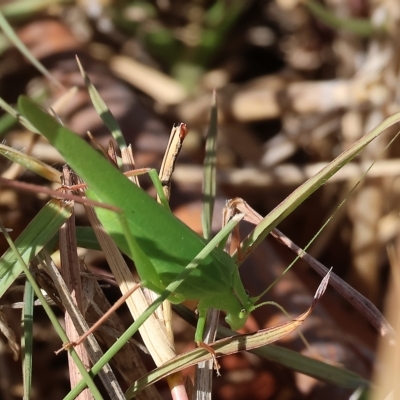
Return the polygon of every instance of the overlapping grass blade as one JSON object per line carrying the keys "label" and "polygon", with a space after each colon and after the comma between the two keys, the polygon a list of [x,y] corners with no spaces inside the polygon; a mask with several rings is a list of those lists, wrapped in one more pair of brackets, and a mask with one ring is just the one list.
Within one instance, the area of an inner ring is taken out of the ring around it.
{"label": "overlapping grass blade", "polygon": [[360,153],[360,151],[388,128],[400,121],[400,113],[396,113],[385,120],[373,130],[365,135],[349,148],[342,153],[316,174],[300,186],[275,208],[256,226],[254,230],[242,244],[242,252],[241,263],[249,255],[252,249],[262,242],[269,233],[307,198],[326,182],[332,176],[345,165]]}
{"label": "overlapping grass blade", "polygon": [[[62,205],[61,201],[53,199],[47,203],[15,241],[15,246],[20,249],[21,257],[27,265],[58,231],[63,223],[67,220],[71,214],[71,208],[67,205]],[[12,249],[8,249],[3,255],[0,260],[0,298],[22,271],[22,267],[16,259]]]}
{"label": "overlapping grass blade", "polygon": [[54,182],[61,183],[61,175],[59,171],[38,159],[38,158],[30,156],[12,148],[3,144],[0,144],[0,154],[5,157],[14,162],[48,180]]}

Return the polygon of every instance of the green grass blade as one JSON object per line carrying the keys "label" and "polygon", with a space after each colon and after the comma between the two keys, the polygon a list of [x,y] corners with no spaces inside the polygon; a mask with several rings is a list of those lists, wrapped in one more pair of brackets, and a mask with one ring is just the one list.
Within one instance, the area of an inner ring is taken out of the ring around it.
{"label": "green grass blade", "polygon": [[123,136],[120,128],[115,118],[112,113],[103,100],[100,95],[83,68],[78,58],[77,59],[78,65],[82,75],[93,105],[99,115],[109,130],[116,141],[120,149],[123,149],[127,147],[125,140]]}
{"label": "green grass blade", "polygon": [[318,2],[313,0],[308,0],[303,3],[317,19],[324,24],[336,30],[343,30],[354,34],[360,37],[370,37],[373,35],[388,33],[386,25],[376,25],[371,19],[365,18],[342,18],[337,16],[331,11]]}
{"label": "green grass blade", "polygon": [[297,352],[275,345],[270,345],[250,351],[255,354],[271,361],[276,362],[291,369],[322,381],[328,382],[343,388],[354,389],[361,387],[370,387],[370,382],[357,374],[344,368],[337,367],[305,356]]}
{"label": "green grass blade", "polygon": [[4,16],[0,10],[0,27],[3,31],[6,36],[29,61],[33,66],[47,78],[55,85],[59,88],[63,88],[63,86],[58,80],[54,78],[48,70],[36,59],[18,37],[11,26],[9,24]]}
{"label": "green grass blade", "polygon": [[162,204],[165,209],[171,212],[170,206],[167,198],[164,192],[162,184],[158,175],[158,173],[155,169],[151,169],[148,173],[150,177],[155,189],[161,204]]}
{"label": "green grass blade", "polygon": [[294,191],[262,220],[255,228],[254,230],[242,244],[242,256],[241,262],[250,254],[251,248],[255,247],[264,240],[269,233],[307,198],[326,182],[332,176],[345,165],[358,155],[359,152],[385,130],[400,121],[400,113],[396,113],[388,118],[370,132],[365,135],[316,174],[300,186]]}
{"label": "green grass blade", "polygon": [[217,124],[217,107],[216,94],[214,91],[212,101],[211,114],[207,136],[205,151],[204,170],[203,193],[203,204],[202,217],[203,235],[206,240],[210,240],[212,236],[212,223],[216,191],[216,149],[217,133],[218,129]]}
{"label": "green grass blade", "polygon": [[[60,201],[52,199],[48,202],[20,235],[15,242],[15,246],[18,248],[25,263],[29,263],[55,234],[71,214],[71,209],[68,207],[62,207]],[[8,249],[3,255],[0,260],[0,299],[10,286],[22,271],[22,266],[16,259],[12,249]]]}
{"label": "green grass blade", "polygon": [[32,364],[33,338],[33,320],[34,298],[34,291],[28,279],[25,283],[22,312],[22,330],[23,334],[21,337],[22,367],[23,383],[24,399],[31,399]]}
{"label": "green grass blade", "polygon": [[[18,119],[8,114],[6,114],[0,117],[0,138],[4,136],[8,131],[9,129],[15,125],[18,121]],[[1,44],[0,46],[0,54],[1,52]]]}
{"label": "green grass blade", "polygon": [[61,183],[61,172],[36,158],[23,153],[10,147],[0,143],[0,154],[12,161],[33,172],[39,175],[52,182]]}
{"label": "green grass blade", "polygon": [[12,117],[16,119],[24,126],[31,131],[35,133],[39,133],[38,132],[23,116],[6,102],[0,97],[0,107],[5,111]]}

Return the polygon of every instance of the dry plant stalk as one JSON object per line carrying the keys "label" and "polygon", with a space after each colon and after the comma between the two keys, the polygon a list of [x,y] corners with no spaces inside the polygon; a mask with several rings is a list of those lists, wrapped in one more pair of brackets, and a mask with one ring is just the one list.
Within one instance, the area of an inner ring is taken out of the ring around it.
{"label": "dry plant stalk", "polygon": [[[82,289],[77,251],[77,245],[75,233],[75,223],[74,212],[72,215],[61,228],[59,236],[61,263],[61,272],[68,290],[71,294],[73,300],[79,311],[84,315]],[[76,386],[82,378],[70,354],[68,352],[68,359],[70,380],[72,388]],[[65,314],[66,333],[70,341],[75,341],[79,336],[68,311]],[[83,345],[80,345],[75,348],[84,365],[88,368],[90,364],[88,353]],[[65,184],[69,186],[73,184],[71,177],[70,169],[66,166],[63,167],[63,179]],[[77,398],[80,400],[88,400],[94,398],[88,389],[84,389]]]}
{"label": "dry plant stalk", "polygon": [[[173,126],[160,169],[159,174],[159,178],[161,182],[165,197],[169,201],[170,197],[171,179],[174,168],[184,140],[188,132],[186,124],[182,123],[177,126]],[[169,339],[169,346],[174,347],[174,339],[172,327],[172,314],[171,303],[167,300],[163,302],[161,309],[156,310],[156,314],[160,320],[164,321],[165,330]],[[182,375],[180,372],[176,372],[167,377],[167,379],[171,392],[172,397],[183,400],[187,399],[188,397],[184,384]],[[149,305],[158,296],[149,290],[144,288],[143,292],[149,297]],[[160,198],[157,194],[157,202],[161,202]]]}

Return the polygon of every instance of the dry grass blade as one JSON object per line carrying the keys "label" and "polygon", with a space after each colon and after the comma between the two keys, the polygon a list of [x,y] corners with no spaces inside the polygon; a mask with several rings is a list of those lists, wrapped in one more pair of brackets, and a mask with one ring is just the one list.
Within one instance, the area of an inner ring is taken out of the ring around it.
{"label": "dry grass blade", "polygon": [[173,79],[157,70],[153,69],[134,60],[132,58],[116,56],[112,58],[110,66],[114,73],[118,76],[149,95],[161,103],[168,105],[177,104],[185,99],[186,94],[184,89],[179,82]]}
{"label": "dry grass blade", "polygon": [[[125,262],[117,247],[102,229],[93,210],[86,209],[90,221],[95,231],[96,235],[115,278],[118,285],[122,293],[127,292],[135,283],[134,278],[131,272]],[[150,327],[148,324],[144,331],[142,329],[141,334],[143,338],[147,336],[148,340],[144,340],[147,348],[154,358],[155,362],[162,363],[164,358],[169,353],[175,354],[172,349],[167,350],[163,350],[155,345],[155,335],[161,331],[159,322],[156,318]],[[135,291],[127,300],[127,304],[130,311],[135,319],[148,307],[147,301],[139,291]],[[166,336],[163,336],[163,342],[168,343]]]}
{"label": "dry grass blade", "polygon": [[18,359],[20,354],[20,350],[21,350],[16,338],[15,333],[11,328],[8,323],[6,315],[0,309],[0,331],[4,336],[7,340],[7,343],[12,352],[14,359]]}
{"label": "dry grass blade", "polygon": [[400,383],[398,376],[400,357],[400,338],[399,334],[400,330],[400,320],[398,310],[400,287],[400,279],[399,268],[400,264],[399,243],[398,240],[396,244],[389,246],[388,251],[391,264],[391,272],[389,282],[389,289],[386,295],[385,303],[385,310],[386,314],[396,330],[395,339],[395,343],[389,343],[386,341],[381,341],[379,348],[379,366],[375,370],[375,379],[376,385],[371,396],[371,400],[386,399],[397,399],[400,394]]}
{"label": "dry grass blade", "polygon": [[[238,335],[233,337],[220,340],[210,345],[217,355],[219,357],[235,353],[241,351],[246,351],[258,348],[273,342],[289,334],[299,327],[310,314],[325,291],[329,281],[331,270],[327,274],[322,280],[314,296],[314,300],[308,310],[293,320],[283,324],[251,334]],[[132,399],[139,391],[165,377],[173,371],[178,371],[203,361],[211,359],[212,355],[208,351],[201,348],[198,348],[187,353],[180,355],[173,360],[142,378],[129,388],[126,393],[126,399]]]}
{"label": "dry grass blade", "polygon": [[[366,317],[382,336],[387,336],[391,340],[394,336],[394,330],[375,305],[356,290],[350,285],[344,281],[333,272],[329,283],[348,301],[359,311]],[[299,247],[279,230],[275,228],[271,231],[271,235],[294,252],[301,258],[305,260],[320,276],[324,276],[328,272],[328,268],[307,253]],[[262,220],[262,216],[250,207],[246,202],[241,199],[236,198],[231,200],[227,203],[227,207],[237,209],[238,212],[245,213],[245,220],[256,225]]]}
{"label": "dry grass blade", "polygon": [[[171,307],[169,302],[165,301],[162,306],[155,311],[154,315],[158,320],[158,328],[164,330],[162,334],[154,336],[148,336],[144,342],[154,342],[152,348],[166,349],[166,356],[168,356],[171,349],[175,352],[173,334],[171,326],[171,321],[172,317],[171,312]],[[123,166],[125,171],[135,169],[135,164],[131,146],[129,146],[125,149],[121,149]],[[142,292],[147,302],[147,306],[153,302],[157,296],[153,292],[143,287]],[[133,175],[132,179],[134,183],[140,187],[138,177]],[[170,160],[169,155],[168,157],[170,147],[168,147],[165,154],[164,159]],[[168,167],[168,162],[164,163],[164,168]],[[145,328],[141,334],[145,332],[150,332]],[[165,342],[166,335],[168,338],[168,342]],[[151,347],[149,351],[151,355],[152,353]],[[173,166],[171,171],[173,171]],[[173,386],[171,386],[172,391]]]}
{"label": "dry grass blade", "polygon": [[0,154],[14,162],[47,179],[51,181],[59,183],[60,181],[60,172],[40,160],[36,158],[23,153],[3,144],[0,144]]}
{"label": "dry grass blade", "polygon": [[[169,205],[171,186],[171,179],[177,159],[181,150],[184,140],[188,132],[186,124],[182,123],[177,126],[173,126],[165,152],[158,176],[161,184],[165,199],[165,205]],[[156,312],[159,317],[163,319],[166,331],[170,341],[169,346],[175,347],[173,330],[172,325],[172,311],[171,304],[167,299]],[[183,381],[182,374],[179,372],[167,377],[168,384],[170,388],[172,397],[178,399],[184,400],[188,398]],[[145,289],[145,293],[149,292],[151,301],[154,301],[157,296],[153,293]],[[164,200],[158,193],[157,196],[157,202],[163,204]]]}
{"label": "dry grass blade", "polygon": [[[61,262],[61,273],[68,290],[70,291],[73,302],[79,311],[84,315],[83,304],[82,287],[81,282],[79,264],[77,253],[77,246],[75,234],[75,214],[73,212],[69,219],[64,223],[59,232],[59,239]],[[70,341],[74,341],[80,336],[75,328],[71,317],[67,309],[65,316],[65,325],[66,333]],[[82,377],[81,376],[72,359],[70,353],[68,355],[69,372],[71,387],[75,387]],[[79,357],[85,365],[89,365],[90,362],[88,354],[84,346],[80,345],[75,348]],[[69,186],[74,184],[70,169],[66,166],[63,167],[63,180],[65,184]],[[79,396],[79,400],[88,400],[93,398],[89,390],[85,389]]]}

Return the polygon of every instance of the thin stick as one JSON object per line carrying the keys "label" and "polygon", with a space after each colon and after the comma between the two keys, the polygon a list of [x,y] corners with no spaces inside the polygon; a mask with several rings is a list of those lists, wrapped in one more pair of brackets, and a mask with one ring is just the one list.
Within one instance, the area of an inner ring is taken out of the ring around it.
{"label": "thin stick", "polygon": [[[182,147],[183,141],[188,132],[186,124],[182,123],[177,126],[173,126],[167,146],[159,173],[159,177],[167,202],[169,202],[170,197],[171,177],[174,170],[176,161]],[[172,311],[170,302],[167,299],[163,304],[163,314],[166,330],[173,344],[173,334],[171,321]],[[162,204],[160,197],[157,193],[157,202]]]}
{"label": "thin stick", "polygon": [[85,198],[75,195],[66,193],[62,193],[57,190],[53,190],[46,187],[41,186],[19,181],[12,180],[0,177],[0,186],[2,185],[14,188],[18,190],[44,194],[51,196],[53,198],[65,200],[70,200],[74,201],[78,203],[90,205],[95,207],[99,207],[113,211],[120,212],[121,210],[117,207],[96,201]]}
{"label": "thin stick", "polygon": [[[169,201],[170,196],[171,178],[172,174],[174,170],[176,161],[182,147],[183,142],[188,132],[187,127],[185,123],[180,123],[179,126],[175,126],[172,128],[169,140],[159,173],[159,177],[166,197]],[[157,196],[157,201],[160,202],[159,196]]]}
{"label": "thin stick", "polygon": [[[84,315],[83,298],[79,262],[77,252],[77,246],[75,234],[75,217],[73,212],[71,216],[60,229],[59,236],[61,263],[61,273],[75,305],[80,312]],[[65,320],[66,332],[69,340],[74,339],[79,337],[79,333],[75,327],[71,316],[67,308],[65,315]],[[80,380],[81,376],[70,354],[68,354],[68,359],[71,387],[75,387]],[[90,366],[90,361],[89,356],[84,346],[80,346],[75,349],[85,366]],[[68,166],[64,164],[63,171],[63,181],[68,185],[72,185],[74,177]],[[92,399],[90,391],[86,390],[79,395],[79,400]]]}

